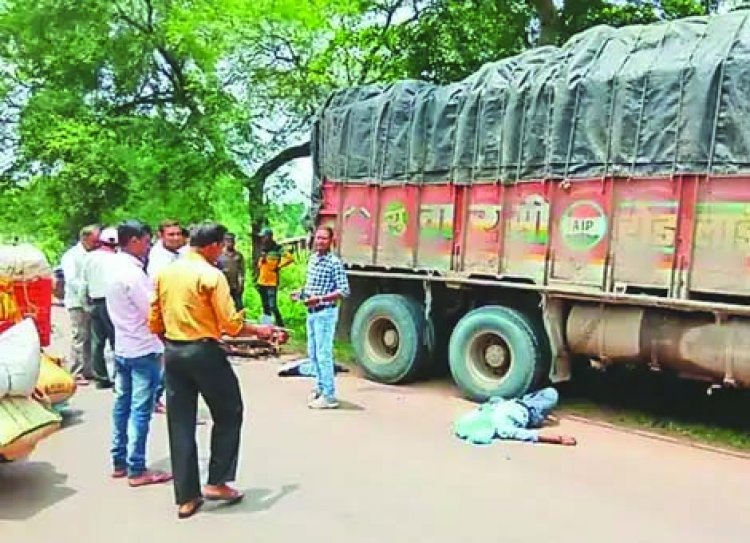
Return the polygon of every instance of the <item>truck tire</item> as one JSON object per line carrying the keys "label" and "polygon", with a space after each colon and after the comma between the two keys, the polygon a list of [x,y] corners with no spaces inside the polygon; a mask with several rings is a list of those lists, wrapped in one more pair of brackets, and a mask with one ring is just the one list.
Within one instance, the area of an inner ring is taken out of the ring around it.
{"label": "truck tire", "polygon": [[369,298],[359,307],[353,319],[351,331],[351,342],[358,362],[368,378],[377,382],[388,384],[398,384],[412,381],[420,374],[427,362],[428,357],[425,338],[427,328],[423,310],[418,302],[406,296],[394,294],[379,294]]}
{"label": "truck tire", "polygon": [[521,312],[501,306],[485,306],[470,312],[459,321],[451,335],[449,349],[449,363],[453,378],[466,397],[474,401],[485,401],[493,396],[500,396],[507,399],[520,397],[529,391],[542,364],[542,342],[530,321]]}

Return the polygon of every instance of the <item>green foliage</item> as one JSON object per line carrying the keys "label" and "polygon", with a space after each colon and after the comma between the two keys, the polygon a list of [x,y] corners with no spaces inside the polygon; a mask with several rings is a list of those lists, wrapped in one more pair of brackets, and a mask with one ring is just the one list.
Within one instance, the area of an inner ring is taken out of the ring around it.
{"label": "green foliage", "polygon": [[[602,0],[465,0],[169,0],[5,0],[0,3],[0,141],[12,169],[0,173],[0,233],[35,237],[52,255],[59,252],[83,224],[137,217],[155,224],[167,216],[188,223],[211,218],[223,221],[238,234],[240,246],[249,252],[249,225],[271,224],[281,237],[301,234],[303,207],[277,204],[278,193],[268,191],[267,179],[289,160],[303,155],[312,120],[326,96],[336,88],[415,76],[443,83],[468,76],[482,65],[540,43],[561,42],[574,33],[596,24],[629,24],[703,13],[716,8],[716,1],[680,0],[609,2]],[[288,178],[280,177],[279,193],[289,189]]]}

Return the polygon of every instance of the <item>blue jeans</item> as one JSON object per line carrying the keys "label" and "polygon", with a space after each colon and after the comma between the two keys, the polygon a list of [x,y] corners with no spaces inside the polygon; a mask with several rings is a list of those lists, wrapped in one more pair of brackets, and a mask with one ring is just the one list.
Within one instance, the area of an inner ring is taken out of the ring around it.
{"label": "blue jeans", "polygon": [[115,399],[113,411],[113,436],[111,452],[114,469],[127,469],[128,477],[135,477],[146,471],[146,445],[150,422],[154,408],[156,391],[161,379],[161,353],[155,353],[136,358],[115,357]]}
{"label": "blue jeans", "polygon": [[336,396],[335,389],[333,347],[334,338],[339,312],[337,306],[317,312],[308,314],[307,323],[308,356],[316,371],[317,378],[316,391],[329,400],[335,400]]}

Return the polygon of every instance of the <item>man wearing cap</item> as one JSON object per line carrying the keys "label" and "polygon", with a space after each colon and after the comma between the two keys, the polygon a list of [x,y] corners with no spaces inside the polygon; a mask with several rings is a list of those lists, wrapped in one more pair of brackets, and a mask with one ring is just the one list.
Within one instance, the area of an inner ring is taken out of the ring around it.
{"label": "man wearing cap", "polygon": [[293,262],[290,252],[284,253],[282,247],[274,241],[272,229],[264,228],[261,232],[262,251],[257,264],[258,273],[257,286],[261,298],[264,314],[274,317],[276,326],[284,327],[284,321],[278,308],[277,297],[279,282],[279,271]]}
{"label": "man wearing cap", "polygon": [[108,283],[116,265],[115,261],[116,249],[118,242],[117,230],[113,228],[104,228],[99,237],[100,247],[87,255],[84,265],[83,277],[87,298],[91,305],[91,354],[92,366],[97,388],[104,389],[113,387],[113,383],[109,375],[104,355],[105,343],[109,342],[110,348],[114,350],[115,340],[115,332],[107,310],[105,297]]}
{"label": "man wearing cap", "polygon": [[79,242],[63,254],[61,261],[64,283],[64,305],[69,314],[72,334],[70,364],[69,369],[76,377],[77,382],[82,385],[87,384],[89,380],[94,378],[91,362],[90,329],[90,314],[83,286],[83,267],[87,254],[98,246],[99,228],[93,224],[82,228],[79,233]]}
{"label": "man wearing cap", "polygon": [[235,248],[236,236],[232,233],[226,233],[224,240],[223,251],[218,261],[218,265],[225,275],[229,284],[230,290],[230,294],[238,311],[244,308],[243,299],[245,276],[245,262],[242,254]]}

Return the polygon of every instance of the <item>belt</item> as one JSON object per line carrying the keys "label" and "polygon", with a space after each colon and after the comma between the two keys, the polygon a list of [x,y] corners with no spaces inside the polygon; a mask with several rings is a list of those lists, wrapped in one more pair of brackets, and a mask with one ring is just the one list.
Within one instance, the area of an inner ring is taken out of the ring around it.
{"label": "belt", "polygon": [[219,342],[214,338],[201,338],[193,340],[177,340],[165,338],[165,342],[176,345],[185,345],[200,344],[215,343]]}
{"label": "belt", "polygon": [[337,306],[329,304],[320,304],[316,306],[311,308],[308,308],[308,314],[312,314],[320,312],[324,310],[331,309]]}

